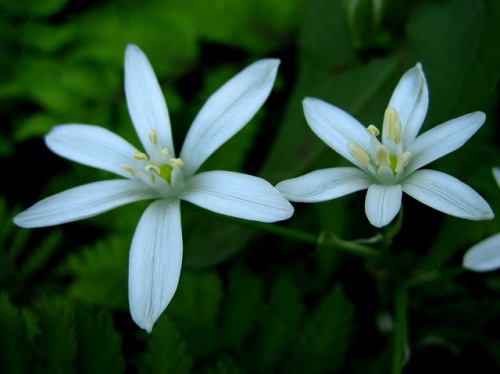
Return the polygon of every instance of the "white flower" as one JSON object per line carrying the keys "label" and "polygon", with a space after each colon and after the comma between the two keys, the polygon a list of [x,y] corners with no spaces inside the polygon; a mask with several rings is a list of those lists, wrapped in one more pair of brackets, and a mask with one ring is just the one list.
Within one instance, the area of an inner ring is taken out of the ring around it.
{"label": "white flower", "polygon": [[[500,268],[500,232],[480,242],[469,249],[466,253],[463,259],[463,266],[470,270],[481,272],[493,270]],[[499,189],[500,187],[500,168],[493,168],[493,174]]]}
{"label": "white flower", "polygon": [[326,144],[357,167],[340,167],[314,171],[303,176],[281,182],[276,187],[292,202],[320,202],[340,197],[367,188],[365,204],[366,215],[373,226],[380,227],[388,225],[400,210],[403,191],[423,203],[442,212],[459,217],[474,220],[491,219],[493,214],[488,204],[473,189],[451,176],[440,172],[420,168],[462,146],[481,126],[485,120],[485,113],[477,112],[468,114],[439,125],[417,137],[427,111],[428,103],[428,89],[421,65],[418,64],[403,75],[392,96],[385,112],[380,140],[380,132],[373,124],[366,128],[346,112],[319,99],[305,98],[303,102],[305,116],[310,127]]}
{"label": "white flower", "polygon": [[40,227],[54,225],[91,217],[127,203],[148,199],[154,199],[141,217],[133,238],[129,260],[129,299],[131,314],[137,324],[149,332],[157,319],[169,303],[175,292],[179,279],[183,252],[180,209],[180,200],[185,200],[215,212],[244,219],[269,222],[287,219],[293,214],[293,206],[270,184],[261,178],[228,171],[212,171],[195,174],[200,165],[219,147],[243,127],[255,114],[270,94],[277,73],[279,59],[265,59],[255,62],[231,79],[209,98],[195,119],[186,137],[179,158],[175,156],[167,107],[153,69],[143,52],[136,45],[128,45],[125,57],[125,92],[130,115],[145,152],[141,152],[119,136],[101,127],[78,124],[56,126],[45,138],[47,146],[58,155],[86,165],[106,170],[125,178],[92,183],[74,188],[44,199],[14,218],[16,224],[23,227]]}

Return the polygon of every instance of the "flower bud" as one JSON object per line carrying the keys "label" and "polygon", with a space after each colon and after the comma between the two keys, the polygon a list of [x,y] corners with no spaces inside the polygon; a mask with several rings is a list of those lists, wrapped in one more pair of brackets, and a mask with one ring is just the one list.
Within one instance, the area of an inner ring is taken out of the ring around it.
{"label": "flower bud", "polygon": [[343,0],[343,11],[347,29],[352,45],[355,50],[359,50],[364,48],[368,45],[378,29],[382,19],[383,9],[383,0]]}

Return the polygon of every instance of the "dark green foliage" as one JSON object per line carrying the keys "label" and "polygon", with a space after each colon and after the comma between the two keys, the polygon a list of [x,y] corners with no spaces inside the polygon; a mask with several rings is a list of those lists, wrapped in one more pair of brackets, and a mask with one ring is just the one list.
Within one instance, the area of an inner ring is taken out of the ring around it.
{"label": "dark green foliage", "polygon": [[[319,204],[296,204],[293,218],[270,226],[228,218],[182,203],[184,250],[183,268],[176,294],[149,334],[139,329],[130,318],[127,295],[129,249],[137,222],[149,202],[135,203],[83,221],[41,229],[20,229],[11,222],[14,215],[40,199],[84,183],[114,178],[110,173],[75,164],[49,153],[42,138],[57,123],[87,123],[107,127],[141,149],[126,108],[123,85],[123,57],[127,43],[139,44],[152,63],[167,101],[177,155],[192,121],[208,97],[236,72],[257,59],[271,57],[281,58],[277,82],[268,100],[251,122],[210,157],[200,170],[229,170],[261,176],[273,184],[317,169],[350,165],[312,133],[305,120],[302,107],[303,97],[317,97],[346,110],[363,124],[381,126],[385,109],[400,75],[419,62],[423,65],[430,92],[429,110],[422,131],[472,111],[484,111],[488,117],[484,125],[463,147],[425,167],[449,173],[476,189],[499,215],[500,191],[491,174],[492,166],[500,167],[500,139],[498,119],[500,64],[500,2],[496,0],[384,0],[380,16],[366,8],[346,20],[345,0],[163,1],[26,1],[0,0],[0,62],[3,70],[0,80],[0,161],[3,170],[0,197],[0,373],[385,373],[390,372],[397,318],[393,292],[397,284],[407,291],[405,346],[410,354],[404,373],[458,372],[491,373],[500,372],[500,273],[471,273],[461,267],[463,254],[470,246],[500,231],[500,218],[477,223],[443,215],[405,195],[403,225],[388,251],[383,240],[360,241],[384,254],[380,260],[355,258],[328,245],[332,234],[347,240],[367,239],[381,232],[369,224],[364,213],[364,191]],[[276,229],[299,229],[319,239],[304,243]],[[374,2],[356,1],[364,7]]]}

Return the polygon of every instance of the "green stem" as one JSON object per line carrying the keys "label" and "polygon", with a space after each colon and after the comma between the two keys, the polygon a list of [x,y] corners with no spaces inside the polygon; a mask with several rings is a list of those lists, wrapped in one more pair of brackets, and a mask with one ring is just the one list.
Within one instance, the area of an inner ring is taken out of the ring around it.
{"label": "green stem", "polygon": [[[362,243],[371,243],[379,238],[375,237],[367,240],[351,241],[342,240],[333,234],[324,234],[318,235],[300,230],[279,225],[246,220],[236,218],[222,215],[204,210],[202,211],[206,213],[227,221],[250,227],[290,239],[298,240],[307,243],[329,247],[335,249],[358,256],[369,259],[380,259],[380,252]],[[201,211],[203,210],[191,204],[186,204],[195,210]]]}
{"label": "green stem", "polygon": [[406,354],[405,350],[406,346],[407,330],[407,291],[405,286],[399,282],[395,286],[394,292],[395,310],[395,328],[393,338],[392,372],[392,374],[400,374],[404,364]]}

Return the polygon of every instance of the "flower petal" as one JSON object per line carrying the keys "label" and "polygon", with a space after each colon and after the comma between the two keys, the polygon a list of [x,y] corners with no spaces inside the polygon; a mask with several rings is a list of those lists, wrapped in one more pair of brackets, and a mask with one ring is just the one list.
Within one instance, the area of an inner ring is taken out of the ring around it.
{"label": "flower petal", "polygon": [[447,214],[461,218],[473,220],[479,220],[492,219],[494,215],[488,203],[476,192],[472,188],[455,178],[447,174],[432,170],[423,169],[415,172],[402,182],[403,187],[403,191],[417,200],[435,209]]}
{"label": "flower petal", "polygon": [[366,169],[348,150],[348,144],[352,143],[362,148],[367,154],[371,154],[370,147],[370,136],[365,127],[354,118],[346,112],[334,106],[319,99],[307,97],[303,101],[304,113],[307,121],[313,132],[335,151],[358,167]]}
{"label": "flower petal", "polygon": [[19,226],[28,228],[37,227],[45,227],[74,221],[91,217],[132,202],[159,197],[154,191],[146,187],[143,182],[134,180],[123,180],[121,179],[96,182],[73,188],[46,198],[14,217],[14,222]]}
{"label": "flower petal", "polygon": [[280,61],[276,59],[264,59],[256,62],[246,68],[227,82],[209,98],[193,122],[185,139],[180,156],[185,163],[183,172],[187,176],[192,175],[211,154],[249,122],[265,101],[271,92]]}
{"label": "flower petal", "polygon": [[330,200],[361,190],[369,188],[371,181],[367,174],[358,168],[348,167],[339,167],[337,168],[324,169],[314,171],[299,177],[283,181],[277,184],[276,187],[288,200],[296,202],[318,202]]}
{"label": "flower petal", "polygon": [[402,198],[402,190],[401,185],[386,185],[372,184],[368,189],[365,202],[365,212],[370,223],[374,226],[379,228],[387,225],[390,223],[400,210]]}
{"label": "flower petal", "polygon": [[171,128],[168,111],[164,97],[152,67],[144,53],[135,45],[128,45],[126,49],[125,62],[125,90],[128,109],[133,123],[139,138],[144,148],[148,154],[152,154],[153,146],[149,139],[149,134],[152,129],[156,130],[159,144],[163,147],[167,148],[172,158],[176,156],[172,140]]}
{"label": "flower petal", "polygon": [[486,117],[484,113],[480,112],[474,112],[448,121],[427,131],[415,139],[413,143],[409,144],[407,150],[412,154],[408,166],[404,169],[407,175],[437,159],[459,148],[481,127],[484,122]]}
{"label": "flower petal", "polygon": [[122,138],[114,133],[104,128],[98,126],[79,124],[69,124],[65,125],[56,126],[46,135],[45,140],[46,144],[52,152],[60,156],[85,165],[109,171],[127,178],[131,176],[128,172],[120,168],[121,165],[129,164],[134,161],[133,154],[138,150]]}
{"label": "flower petal", "polygon": [[405,73],[400,80],[393,93],[388,106],[397,110],[403,129],[403,144],[410,144],[416,137],[424,121],[428,107],[428,89],[425,77],[420,62],[416,66]]}
{"label": "flower petal", "polygon": [[204,208],[218,213],[239,218],[264,222],[272,222],[287,219],[293,214],[294,208],[282,194],[264,179],[240,173],[221,171],[211,171],[194,175],[186,184],[181,198]]}
{"label": "flower petal", "polygon": [[463,266],[470,270],[481,272],[493,270],[500,268],[500,233],[488,238],[471,247],[466,253],[463,259]]}
{"label": "flower petal", "polygon": [[494,177],[495,180],[499,188],[500,188],[500,168],[494,167],[492,170]]}
{"label": "flower petal", "polygon": [[129,259],[129,300],[130,310],[133,320],[142,328],[150,332],[154,324],[170,302],[177,288],[181,270],[183,249],[181,225],[180,204],[179,200],[159,200],[152,203],[143,214],[136,229],[132,242]]}

